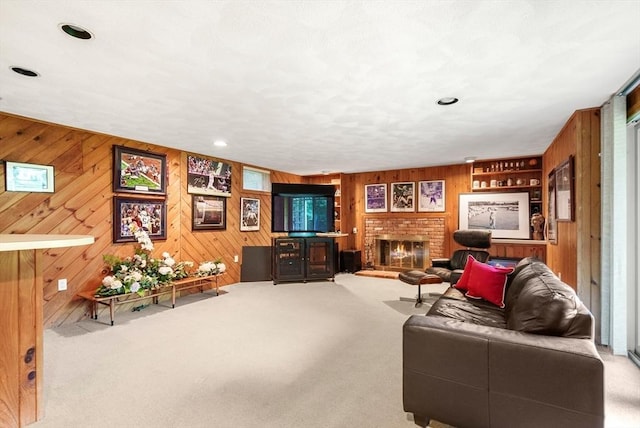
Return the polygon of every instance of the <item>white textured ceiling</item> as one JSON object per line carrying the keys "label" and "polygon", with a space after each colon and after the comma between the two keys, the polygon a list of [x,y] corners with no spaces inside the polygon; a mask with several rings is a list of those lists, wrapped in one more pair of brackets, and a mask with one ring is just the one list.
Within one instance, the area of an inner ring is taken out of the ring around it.
{"label": "white textured ceiling", "polygon": [[[185,1],[50,1],[0,0],[0,111],[303,175],[330,172],[358,172],[461,163],[466,156],[489,158],[543,153],[574,110],[600,106],[640,68],[640,1],[470,1]],[[58,28],[61,23],[77,24],[91,31],[96,38],[86,41],[70,38]],[[9,69],[15,65],[39,72],[38,78],[20,76]],[[436,99],[447,96],[459,97],[460,103],[447,107],[437,106]],[[215,139],[227,140],[227,148],[212,147]]]}

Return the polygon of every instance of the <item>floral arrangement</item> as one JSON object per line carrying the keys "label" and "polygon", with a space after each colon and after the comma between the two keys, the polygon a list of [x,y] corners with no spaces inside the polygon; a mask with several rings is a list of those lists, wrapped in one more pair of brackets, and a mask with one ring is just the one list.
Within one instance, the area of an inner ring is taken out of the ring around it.
{"label": "floral arrangement", "polygon": [[[130,227],[138,244],[133,257],[122,258],[112,255],[104,255],[103,259],[110,269],[110,274],[104,277],[101,285],[95,292],[95,296],[111,296],[120,294],[137,293],[142,296],[149,290],[154,290],[169,284],[173,281],[189,277],[191,273],[190,271],[194,264],[190,261],[178,262],[165,251],[160,259],[151,257],[154,246],[147,232],[133,223]],[[219,259],[214,262],[205,262],[201,263],[194,275],[199,276],[207,276],[224,272],[226,266]]]}
{"label": "floral arrangement", "polygon": [[221,259],[218,259],[214,261],[206,261],[201,263],[195,273],[196,276],[206,276],[215,275],[223,272],[226,270],[226,266]]}

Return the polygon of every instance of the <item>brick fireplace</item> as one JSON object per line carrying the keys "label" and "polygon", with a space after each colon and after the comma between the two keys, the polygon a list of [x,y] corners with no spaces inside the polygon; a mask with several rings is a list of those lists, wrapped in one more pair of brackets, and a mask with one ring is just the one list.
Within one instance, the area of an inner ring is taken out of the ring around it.
{"label": "brick fireplace", "polygon": [[374,266],[376,259],[376,238],[382,235],[391,235],[396,238],[407,237],[424,236],[428,237],[429,245],[428,253],[430,258],[448,257],[444,254],[445,232],[445,218],[441,216],[417,217],[391,217],[383,218],[371,215],[372,216],[365,216],[364,245],[364,260],[367,266]]}

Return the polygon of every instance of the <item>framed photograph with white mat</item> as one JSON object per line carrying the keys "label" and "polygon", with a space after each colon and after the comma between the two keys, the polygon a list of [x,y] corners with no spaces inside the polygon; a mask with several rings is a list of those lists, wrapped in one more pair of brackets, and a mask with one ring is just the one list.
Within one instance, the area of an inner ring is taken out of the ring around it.
{"label": "framed photograph with white mat", "polygon": [[6,191],[23,192],[35,192],[54,193],[54,168],[53,166],[5,161]]}
{"label": "framed photograph with white mat", "polygon": [[383,184],[375,184],[365,185],[365,213],[374,213],[387,212],[387,183]]}
{"label": "framed photograph with white mat", "polygon": [[445,212],[445,180],[434,180],[432,181],[420,181],[418,184],[418,192],[419,196],[418,201],[418,212]]}
{"label": "framed photograph with white mat", "polygon": [[260,200],[253,198],[241,198],[241,214],[240,231],[260,231]]}
{"label": "framed photograph with white mat", "polygon": [[396,183],[391,183],[391,212],[415,212],[415,182],[398,182]]}
{"label": "framed photograph with white mat", "polygon": [[489,193],[481,193],[463,193],[459,195],[459,229],[471,229],[492,230],[492,238],[530,239],[530,225],[529,192],[517,192],[505,193],[501,192]]}

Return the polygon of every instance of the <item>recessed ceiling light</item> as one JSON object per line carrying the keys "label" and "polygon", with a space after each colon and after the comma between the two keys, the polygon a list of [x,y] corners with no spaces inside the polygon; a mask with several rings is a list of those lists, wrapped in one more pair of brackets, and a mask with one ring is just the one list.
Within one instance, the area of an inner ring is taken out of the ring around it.
{"label": "recessed ceiling light", "polygon": [[217,147],[226,147],[227,145],[227,143],[225,141],[221,140],[217,140],[212,144]]}
{"label": "recessed ceiling light", "polygon": [[94,36],[90,32],[79,26],[70,24],[60,24],[61,30],[67,34],[75,38],[86,40],[90,39]]}
{"label": "recessed ceiling light", "polygon": [[465,157],[464,159],[466,163],[472,163],[477,159],[474,157]]}
{"label": "recessed ceiling light", "polygon": [[452,97],[446,97],[439,99],[437,102],[438,105],[451,105],[456,103],[460,100],[458,98]]}
{"label": "recessed ceiling light", "polygon": [[40,75],[38,73],[28,69],[20,67],[14,66],[10,68],[15,72],[22,75],[30,77],[36,77]]}

